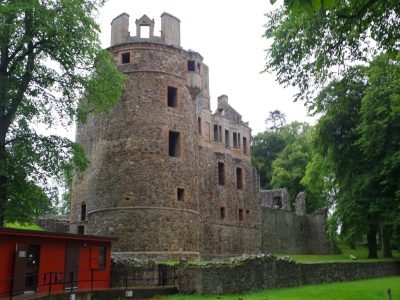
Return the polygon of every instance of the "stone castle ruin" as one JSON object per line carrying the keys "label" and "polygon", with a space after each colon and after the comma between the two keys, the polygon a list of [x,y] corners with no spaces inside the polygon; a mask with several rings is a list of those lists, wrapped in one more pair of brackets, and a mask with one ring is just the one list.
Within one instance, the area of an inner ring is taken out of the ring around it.
{"label": "stone castle ruin", "polygon": [[[325,230],[325,214],[305,215],[304,204],[299,203],[299,213],[292,213],[285,197],[278,198],[267,191],[260,191],[258,175],[251,164],[250,154],[251,130],[240,114],[230,106],[226,95],[218,96],[218,107],[213,114],[210,109],[208,68],[199,53],[183,49],[180,44],[180,20],[166,12],[161,15],[161,36],[154,35],[154,20],[145,15],[136,21],[136,35],[132,37],[129,31],[129,15],[124,13],[112,20],[111,45],[108,49],[112,54],[118,69],[129,77],[124,95],[113,110],[100,116],[89,116],[86,124],[78,126],[76,139],[84,148],[92,164],[83,174],[75,176],[73,186],[70,231],[85,234],[94,234],[120,237],[119,242],[114,245],[114,252],[153,256],[178,257],[197,257],[211,255],[230,255],[273,251],[305,253],[325,253],[329,251],[329,245]],[[144,28],[150,33],[145,38],[142,33]]]}

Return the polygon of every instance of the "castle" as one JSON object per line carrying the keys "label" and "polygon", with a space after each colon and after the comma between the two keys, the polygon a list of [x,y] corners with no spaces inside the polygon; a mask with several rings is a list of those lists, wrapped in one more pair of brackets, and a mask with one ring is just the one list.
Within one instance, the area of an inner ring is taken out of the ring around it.
{"label": "castle", "polygon": [[[76,139],[84,148],[91,163],[89,168],[82,174],[75,176],[73,183],[70,232],[75,232],[119,237],[119,242],[115,244],[114,252],[172,257],[195,257],[211,255],[229,255],[286,249],[289,242],[291,250],[301,253],[323,253],[329,251],[325,230],[325,219],[322,215],[312,216],[290,212],[290,208],[278,205],[280,209],[274,209],[265,197],[270,192],[260,192],[258,175],[251,164],[250,154],[251,130],[239,113],[229,105],[228,97],[224,95],[218,97],[218,106],[215,114],[210,111],[208,68],[203,62],[203,57],[197,52],[184,50],[180,44],[180,20],[166,12],[161,15],[161,36],[154,35],[154,20],[145,15],[136,21],[136,36],[131,36],[129,29],[129,14],[123,13],[112,21],[110,52],[118,69],[129,77],[124,96],[113,110],[100,116],[89,116],[86,124],[78,126]],[[148,36],[143,36],[144,29],[148,30]],[[316,242],[306,242],[310,239]]]}

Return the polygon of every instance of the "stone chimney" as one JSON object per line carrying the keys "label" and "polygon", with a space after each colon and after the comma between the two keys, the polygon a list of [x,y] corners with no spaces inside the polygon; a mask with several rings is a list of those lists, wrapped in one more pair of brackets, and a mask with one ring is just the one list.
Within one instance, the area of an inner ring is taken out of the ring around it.
{"label": "stone chimney", "polygon": [[165,44],[180,47],[180,20],[177,18],[165,12],[161,15],[161,33],[163,40]]}
{"label": "stone chimney", "polygon": [[128,42],[129,40],[130,35],[129,30],[129,16],[127,13],[123,13],[112,20],[111,25],[111,46],[112,46]]}

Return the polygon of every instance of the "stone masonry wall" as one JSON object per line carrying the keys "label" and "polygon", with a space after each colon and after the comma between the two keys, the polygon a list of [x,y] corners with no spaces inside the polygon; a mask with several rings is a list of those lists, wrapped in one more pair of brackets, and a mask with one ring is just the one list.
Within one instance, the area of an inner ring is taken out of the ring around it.
{"label": "stone masonry wall", "polygon": [[259,258],[254,258],[241,262],[236,262],[229,264],[198,266],[187,266],[178,268],[177,273],[176,271],[178,288],[180,293],[219,294],[233,293],[266,289],[301,286],[302,285],[354,280],[388,276],[393,276],[400,275],[400,262],[354,263],[329,263],[307,264],[297,264],[294,262],[276,258],[269,256]]}
{"label": "stone masonry wall", "polygon": [[[197,136],[193,133],[197,131],[196,106],[187,87],[187,61],[186,54],[183,50],[161,44],[143,43],[133,43],[116,46],[110,49],[120,70],[128,75],[129,79],[122,99],[113,110],[99,117],[89,117],[87,124],[77,128],[77,142],[82,144],[91,162],[89,169],[82,175],[76,177],[73,184],[71,223],[72,232],[77,230],[76,226],[86,226],[86,233],[118,236],[121,240],[114,245],[116,251],[177,251],[198,252],[198,216],[197,163]],[[175,157],[169,155],[169,131],[179,132],[179,154]],[[173,107],[168,105],[168,87],[177,88],[177,106]],[[87,223],[80,220],[80,203],[85,203],[87,207]],[[121,55],[129,52],[130,62],[126,64],[121,64]],[[178,199],[178,188],[185,190],[182,199]]]}
{"label": "stone masonry wall", "polygon": [[325,213],[319,213],[300,216],[290,212],[278,209],[261,208],[261,251],[271,253],[281,253],[326,254],[332,251],[331,249],[328,237],[326,233]]}

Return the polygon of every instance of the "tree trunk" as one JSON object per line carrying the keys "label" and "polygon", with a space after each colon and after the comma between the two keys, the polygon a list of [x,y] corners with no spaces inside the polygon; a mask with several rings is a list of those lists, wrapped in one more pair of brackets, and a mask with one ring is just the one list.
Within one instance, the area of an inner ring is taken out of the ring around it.
{"label": "tree trunk", "polygon": [[391,258],[393,257],[391,247],[391,231],[389,227],[387,226],[381,226],[381,236],[382,250],[382,254],[384,258]]}
{"label": "tree trunk", "polygon": [[369,227],[367,235],[368,245],[368,258],[376,258],[378,257],[377,252],[377,241],[376,237],[378,230],[378,228],[376,224],[370,224]]}
{"label": "tree trunk", "polygon": [[[4,175],[6,174],[0,174],[0,228],[5,226],[5,217],[7,198],[7,176]],[[0,165],[2,169],[3,167],[3,172],[5,171],[4,168],[7,164],[6,159],[5,136],[5,134],[3,139],[1,139],[1,133],[0,135]]]}

